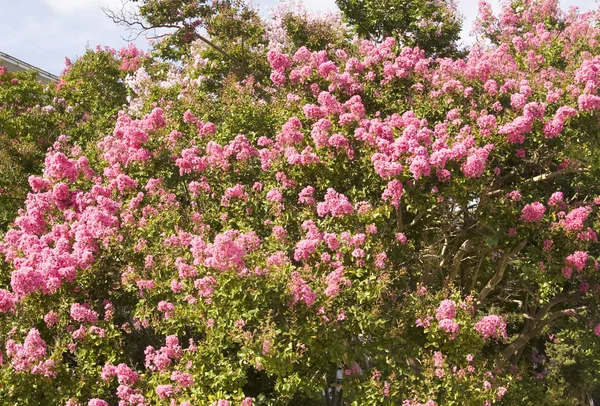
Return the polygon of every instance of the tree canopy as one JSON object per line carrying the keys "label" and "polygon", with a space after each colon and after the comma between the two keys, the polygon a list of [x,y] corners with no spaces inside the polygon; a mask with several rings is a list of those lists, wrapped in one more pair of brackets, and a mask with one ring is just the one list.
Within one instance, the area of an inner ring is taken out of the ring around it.
{"label": "tree canopy", "polygon": [[461,29],[461,17],[457,12],[455,0],[336,0],[336,3],[347,21],[359,36],[377,41],[381,41],[387,37],[392,37],[396,39],[404,46],[412,47],[417,46],[425,51],[427,55],[442,56],[456,56],[459,52],[458,45]]}

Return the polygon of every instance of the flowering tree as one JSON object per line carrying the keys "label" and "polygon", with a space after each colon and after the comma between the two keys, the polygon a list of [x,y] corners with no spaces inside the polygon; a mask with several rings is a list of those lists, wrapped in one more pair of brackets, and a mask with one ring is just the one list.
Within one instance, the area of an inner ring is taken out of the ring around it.
{"label": "flowering tree", "polygon": [[[218,93],[201,77],[204,66],[194,48],[181,67],[139,69],[126,80],[133,94],[128,109],[120,112],[112,132],[83,152],[62,135],[47,154],[43,174],[29,178],[31,193],[0,247],[6,271],[0,296],[2,354],[0,398],[19,404],[112,405],[284,405],[288,404],[445,405],[577,405],[599,389],[600,327],[597,229],[599,200],[596,128],[600,111],[598,37],[594,14],[560,14],[554,1],[509,3],[497,20],[483,4],[480,24],[521,36],[523,44],[506,33],[493,48],[474,47],[466,59],[429,59],[420,48],[399,47],[391,37],[378,43],[357,39],[342,48],[266,52],[271,79],[226,80]],[[549,9],[555,19],[525,12],[536,7]],[[556,52],[568,56],[562,66],[552,65]]]}
{"label": "flowering tree", "polygon": [[4,67],[0,67],[0,232],[5,231],[9,223],[13,221],[26,196],[29,186],[27,182],[27,176],[41,172],[46,151],[64,130],[68,129],[72,142],[85,149],[87,142],[95,144],[101,136],[113,126],[119,110],[126,102],[127,90],[123,81],[128,71],[135,71],[140,65],[139,50],[129,47],[121,50],[105,49],[88,50],[73,62],[67,59],[67,66],[57,83],[41,84],[36,72],[8,73]]}
{"label": "flowering tree", "polygon": [[458,55],[457,43],[460,37],[461,25],[461,19],[457,12],[456,1],[449,0],[335,0],[346,19],[360,36],[380,41],[387,37],[394,37],[403,45],[412,47],[417,46],[424,50],[427,55],[445,56]]}
{"label": "flowering tree", "polygon": [[270,12],[271,19],[268,23],[269,48],[283,52],[293,52],[304,45],[310,49],[320,49],[345,47],[350,37],[348,30],[339,12],[327,12],[315,14],[309,12],[300,0],[291,0],[278,3]]}
{"label": "flowering tree", "polygon": [[5,230],[17,213],[17,208],[21,206],[25,198],[28,187],[26,179],[28,175],[40,170],[45,150],[53,141],[50,136],[44,134],[56,132],[56,126],[48,121],[46,117],[52,113],[49,107],[41,109],[52,101],[52,97],[44,92],[44,87],[37,79],[37,72],[29,72],[11,73],[7,72],[5,67],[0,66],[0,230]]}

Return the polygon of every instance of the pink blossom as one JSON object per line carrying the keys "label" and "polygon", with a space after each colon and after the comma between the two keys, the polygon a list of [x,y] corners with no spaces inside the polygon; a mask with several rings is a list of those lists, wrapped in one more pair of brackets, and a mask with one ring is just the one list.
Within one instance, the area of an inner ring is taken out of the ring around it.
{"label": "pink blossom", "polygon": [[474,329],[481,334],[484,339],[491,338],[497,339],[501,337],[505,338],[507,337],[506,328],[506,324],[499,316],[495,315],[488,315],[474,325]]}
{"label": "pink blossom", "polygon": [[98,320],[98,313],[90,309],[88,305],[83,305],[76,303],[71,305],[70,311],[70,315],[72,319],[80,322],[87,322],[91,324],[95,324]]}
{"label": "pink blossom", "polygon": [[13,311],[15,304],[17,300],[13,294],[9,291],[4,289],[0,289],[0,313],[8,313]]}
{"label": "pink blossom", "polygon": [[266,196],[267,200],[273,202],[281,202],[283,201],[283,197],[278,189],[273,189],[269,191]]}
{"label": "pink blossom", "polygon": [[477,178],[481,176],[485,167],[489,154],[488,149],[484,148],[478,149],[473,149],[470,153],[466,160],[463,164],[461,168],[466,177],[473,178]]}
{"label": "pink blossom", "polygon": [[320,241],[316,239],[306,239],[297,243],[295,248],[294,257],[295,261],[299,261],[307,259],[314,253],[315,253],[317,248],[320,243]]}
{"label": "pink blossom", "polygon": [[561,272],[566,279],[570,279],[572,275],[573,269],[570,267],[566,267],[566,266],[562,268]]}
{"label": "pink blossom", "polygon": [[[422,177],[426,177],[430,176],[431,168],[429,163],[426,157],[419,155],[414,157],[411,164],[409,168],[410,171],[417,180]],[[478,158],[474,158],[474,162],[479,162]],[[479,165],[478,163],[476,164],[473,163],[469,165]]]}
{"label": "pink blossom", "polygon": [[212,403],[210,406],[231,406],[230,402],[226,400],[219,400],[217,401]]}
{"label": "pink blossom", "polygon": [[548,200],[548,205],[551,206],[555,206],[562,202],[564,197],[562,192],[554,192]]}
{"label": "pink blossom", "polygon": [[514,201],[520,201],[521,199],[521,193],[517,190],[513,190],[515,191],[509,192],[506,196],[506,197]]}
{"label": "pink blossom", "polygon": [[194,286],[197,290],[200,297],[205,298],[210,298],[214,292],[214,288],[217,284],[217,280],[212,276],[207,276],[202,278],[194,280]]}
{"label": "pink blossom", "polygon": [[50,328],[54,326],[58,321],[58,314],[55,312],[48,312],[44,317],[44,321],[47,327]]}
{"label": "pink blossom", "polygon": [[317,212],[320,217],[325,217],[329,215],[333,217],[342,217],[348,215],[353,214],[354,210],[352,205],[346,196],[342,194],[337,192],[333,189],[329,188],[326,193],[325,197],[325,201],[318,204],[317,207]]}
{"label": "pink blossom", "polygon": [[539,202],[533,202],[535,203],[528,204],[524,207],[522,211],[521,220],[525,222],[533,222],[538,221],[542,219],[546,210],[543,204]]}
{"label": "pink blossom", "polygon": [[445,299],[440,304],[436,311],[436,318],[439,322],[443,319],[453,319],[456,315],[456,304],[453,300]]}
{"label": "pink blossom", "polygon": [[109,406],[109,404],[105,401],[101,399],[97,398],[94,398],[90,400],[89,401],[87,405],[88,406]]}
{"label": "pink blossom", "polygon": [[158,385],[155,390],[156,393],[160,399],[165,399],[171,397],[174,393],[173,386],[169,384],[165,385]]}
{"label": "pink blossom", "polygon": [[570,267],[574,267],[576,270],[581,271],[585,268],[587,261],[588,257],[588,253],[583,251],[577,251],[572,254],[568,256],[565,261],[565,264]]}
{"label": "pink blossom", "polygon": [[272,68],[277,72],[283,72],[288,68],[292,66],[292,61],[290,57],[275,50],[269,50],[267,53],[267,59]]}
{"label": "pink blossom", "polygon": [[172,318],[175,310],[175,308],[173,304],[166,301],[160,301],[157,306],[157,310],[164,314],[165,319],[168,319]]}
{"label": "pink blossom", "polygon": [[351,286],[351,281],[344,276],[344,267],[338,267],[338,268],[326,276],[327,287],[324,292],[325,296],[334,297],[339,293],[341,285]]}
{"label": "pink blossom", "polygon": [[501,401],[504,396],[508,390],[508,389],[502,386],[498,388],[496,397],[497,399],[497,400]]}
{"label": "pink blossom", "polygon": [[454,320],[450,319],[443,319],[439,321],[438,325],[439,329],[444,331],[450,334],[451,338],[449,339],[454,340],[458,334],[459,326]]}
{"label": "pink blossom", "polygon": [[306,306],[311,307],[315,303],[317,295],[311,290],[309,286],[300,276],[299,272],[293,272],[291,276],[290,288],[293,298],[291,303],[295,305],[299,302],[303,302]]}
{"label": "pink blossom", "polygon": [[578,106],[581,110],[588,111],[600,109],[600,97],[595,95],[585,94],[581,94],[578,99]]}
{"label": "pink blossom", "polygon": [[443,366],[444,358],[442,353],[437,351],[433,353],[434,365],[434,366],[438,368],[442,367]]}
{"label": "pink blossom", "polygon": [[403,187],[401,182],[397,180],[393,180],[388,182],[387,186],[384,191],[381,198],[385,201],[390,201],[393,207],[398,208],[400,204],[400,200],[402,196],[403,191]]}
{"label": "pink blossom", "polygon": [[430,316],[428,316],[423,319],[418,318],[416,321],[416,326],[424,328],[426,328],[430,327],[431,323],[431,321],[434,319]]}
{"label": "pink blossom", "polygon": [[590,212],[590,209],[586,207],[582,207],[571,210],[567,215],[560,223],[565,229],[573,231],[583,230],[583,224],[586,220]]}
{"label": "pink blossom", "polygon": [[299,193],[299,197],[298,202],[302,204],[307,204],[311,205],[315,203],[314,196],[314,188],[311,186],[307,186]]}

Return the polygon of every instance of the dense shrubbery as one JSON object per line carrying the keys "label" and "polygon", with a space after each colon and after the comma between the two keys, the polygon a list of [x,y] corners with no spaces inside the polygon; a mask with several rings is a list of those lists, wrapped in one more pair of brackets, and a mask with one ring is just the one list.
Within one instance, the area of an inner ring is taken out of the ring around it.
{"label": "dense shrubbery", "polygon": [[[28,175],[40,173],[47,150],[62,132],[68,132],[73,145],[85,148],[88,143],[94,144],[113,126],[118,112],[126,102],[127,90],[123,81],[128,71],[136,70],[139,66],[139,51],[129,47],[118,52],[111,49],[88,50],[73,63],[67,60],[67,67],[57,83],[41,84],[35,72],[10,73],[0,66],[0,233],[4,231],[14,219],[25,198],[29,188],[27,181]],[[134,52],[137,63],[127,64],[135,58],[123,55]]]}
{"label": "dense shrubbery", "polygon": [[[125,79],[130,93],[128,108],[120,113],[110,134],[83,147],[70,143],[77,126],[67,126],[47,154],[42,175],[29,177],[31,194],[0,246],[5,268],[0,292],[1,398],[22,405],[286,405],[290,404],[421,405],[577,405],[599,391],[600,333],[598,258],[598,126],[600,71],[596,14],[561,13],[552,0],[508,3],[498,19],[482,4],[478,29],[493,45],[473,47],[466,59],[430,59],[421,49],[403,47],[390,38],[377,43],[359,39],[348,40],[345,28],[296,12],[282,12],[267,30],[272,49],[255,48],[252,59],[263,49],[271,79],[220,69],[223,55],[208,52],[204,40],[192,42],[181,66],[148,60]],[[298,46],[298,38],[319,42],[328,28],[338,43],[323,50]],[[83,89],[80,104],[92,103]]]}

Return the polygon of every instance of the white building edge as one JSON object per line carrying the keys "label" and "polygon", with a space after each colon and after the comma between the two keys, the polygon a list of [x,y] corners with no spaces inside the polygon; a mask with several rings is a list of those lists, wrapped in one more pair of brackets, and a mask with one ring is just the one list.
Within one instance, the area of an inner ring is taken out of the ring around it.
{"label": "white building edge", "polygon": [[6,67],[9,72],[16,72],[28,70],[34,70],[38,72],[38,76],[40,80],[44,83],[54,82],[58,80],[57,76],[50,73],[25,62],[19,59],[4,53],[0,51],[0,65]]}

